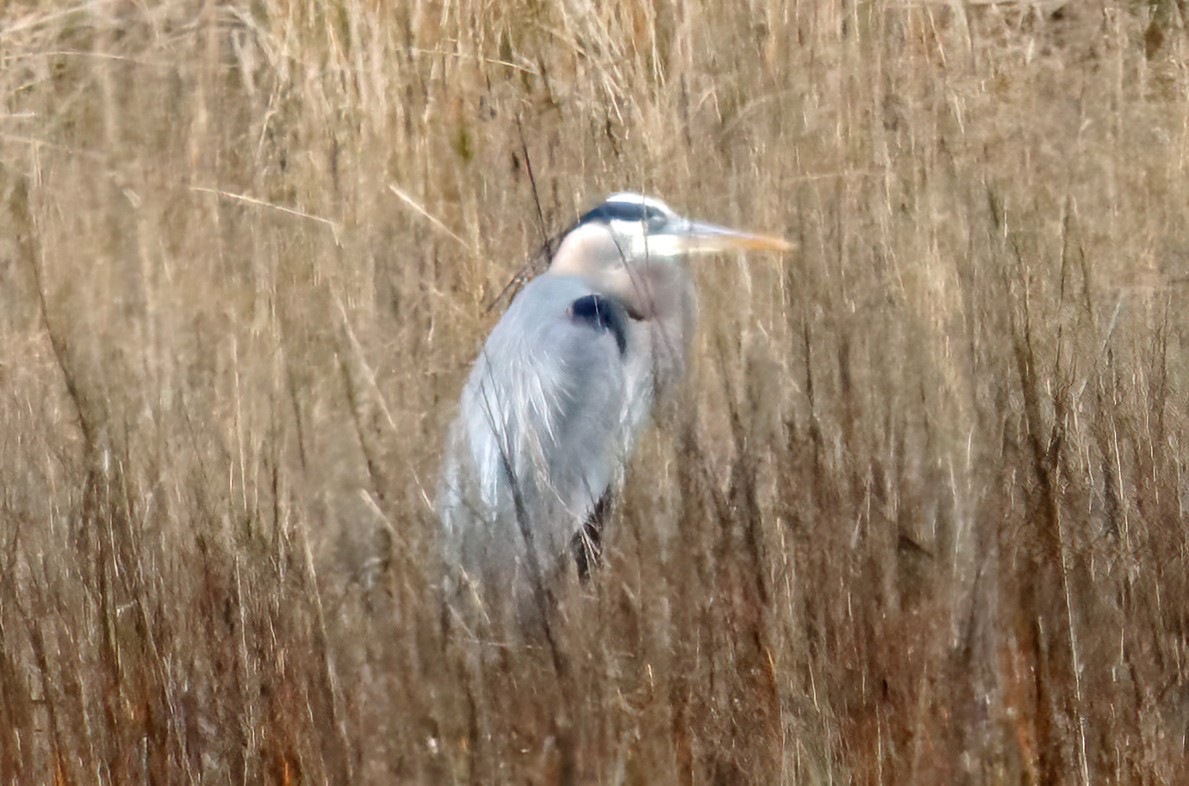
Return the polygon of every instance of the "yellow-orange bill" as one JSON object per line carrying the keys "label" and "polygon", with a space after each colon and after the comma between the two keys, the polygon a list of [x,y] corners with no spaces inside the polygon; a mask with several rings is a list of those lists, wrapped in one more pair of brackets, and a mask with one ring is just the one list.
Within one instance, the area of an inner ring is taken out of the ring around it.
{"label": "yellow-orange bill", "polygon": [[793,246],[790,242],[780,237],[757,235],[740,234],[735,240],[736,247],[746,250],[792,251]]}
{"label": "yellow-orange bill", "polygon": [[685,236],[689,251],[696,252],[710,253],[733,250],[786,252],[793,249],[793,245],[785,239],[779,237],[747,233],[711,224],[690,221]]}

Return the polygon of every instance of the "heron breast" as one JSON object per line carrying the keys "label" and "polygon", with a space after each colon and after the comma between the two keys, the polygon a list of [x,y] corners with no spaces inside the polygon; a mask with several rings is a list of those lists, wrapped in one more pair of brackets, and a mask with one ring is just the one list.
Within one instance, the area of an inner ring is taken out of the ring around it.
{"label": "heron breast", "polygon": [[620,355],[624,355],[627,348],[627,315],[624,307],[612,298],[597,294],[592,294],[576,299],[571,305],[569,311],[573,322],[585,324],[597,331],[611,333],[615,339]]}

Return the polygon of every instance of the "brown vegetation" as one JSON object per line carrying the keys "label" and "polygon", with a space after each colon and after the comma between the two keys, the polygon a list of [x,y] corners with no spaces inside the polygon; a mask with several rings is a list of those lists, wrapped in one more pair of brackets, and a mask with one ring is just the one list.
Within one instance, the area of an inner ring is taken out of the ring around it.
{"label": "brown vegetation", "polygon": [[[0,6],[0,778],[6,783],[1189,783],[1189,562],[1185,308],[1189,270],[1189,75],[1183,2],[1072,2],[446,2],[19,2]],[[621,187],[658,194],[686,215],[788,234],[800,249],[785,260],[717,260],[698,268],[703,320],[684,406],[646,439],[614,517],[608,560],[589,593],[566,601],[557,661],[523,641],[475,641],[441,609],[433,499],[442,435],[470,360],[497,313],[485,307],[543,239],[591,202]]]}

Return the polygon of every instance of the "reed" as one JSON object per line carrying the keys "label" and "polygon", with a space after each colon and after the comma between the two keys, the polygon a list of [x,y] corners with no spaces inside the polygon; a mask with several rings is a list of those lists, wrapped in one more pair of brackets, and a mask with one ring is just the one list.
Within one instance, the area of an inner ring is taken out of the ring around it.
{"label": "reed", "polygon": [[[50,1],[0,5],[0,779],[7,783],[1180,783],[1189,778],[1189,530],[1186,526],[1186,323],[1189,71],[1179,2],[812,2],[379,2]],[[787,235],[799,245],[786,259],[716,260],[698,266],[702,322],[684,398],[644,440],[607,532],[607,562],[588,591],[563,597],[553,649],[465,627],[443,607],[433,500],[443,435],[469,364],[500,309],[487,307],[549,234],[609,191],[655,192],[684,214]]]}

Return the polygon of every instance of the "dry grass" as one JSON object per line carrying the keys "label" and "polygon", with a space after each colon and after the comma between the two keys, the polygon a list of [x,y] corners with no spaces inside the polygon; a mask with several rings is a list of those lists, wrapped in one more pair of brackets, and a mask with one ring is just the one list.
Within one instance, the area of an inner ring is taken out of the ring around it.
{"label": "dry grass", "polygon": [[[1189,75],[1183,2],[1173,2],[617,2],[121,2],[0,4],[0,775],[5,783],[1189,783],[1189,533],[1186,522]],[[443,431],[467,367],[495,315],[484,307],[543,237],[591,201],[618,187],[657,193],[690,215],[788,234],[800,247],[789,259],[719,260],[698,270],[704,318],[685,405],[646,440],[610,532],[610,557],[591,594],[567,601],[558,662],[516,640],[477,641],[442,619],[432,498]]]}

